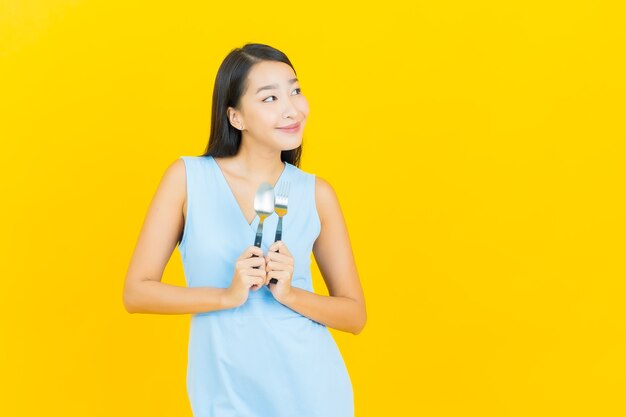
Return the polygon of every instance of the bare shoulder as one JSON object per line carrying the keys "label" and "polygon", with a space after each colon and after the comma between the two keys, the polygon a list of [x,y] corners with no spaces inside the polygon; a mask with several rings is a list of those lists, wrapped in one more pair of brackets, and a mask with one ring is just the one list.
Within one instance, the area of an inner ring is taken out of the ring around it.
{"label": "bare shoulder", "polygon": [[[180,218],[180,225],[182,226],[186,218],[187,210],[187,179],[185,162],[182,158],[178,158],[169,164],[162,175],[160,182],[153,198],[151,211],[159,211],[163,215],[169,215],[171,220]],[[182,228],[177,234],[178,238],[182,236]],[[179,219],[174,222],[178,225]]]}
{"label": "bare shoulder", "polygon": [[187,194],[187,178],[185,161],[179,157],[170,163],[166,168],[162,176],[154,197],[152,205],[154,206],[153,210],[162,212],[162,216],[167,212],[171,218],[180,218],[184,220],[186,216]]}
{"label": "bare shoulder", "polygon": [[330,196],[330,194],[334,194],[334,190],[331,184],[325,179],[321,177],[316,175],[315,177],[316,183],[315,182],[316,194],[316,198],[319,192],[320,197],[321,196]]}
{"label": "bare shoulder", "polygon": [[186,168],[184,160],[182,158],[178,158],[172,162],[166,169],[162,177],[170,181],[181,183],[186,183]]}
{"label": "bare shoulder", "polygon": [[182,205],[184,215],[186,212],[186,168],[185,163],[182,158],[176,158],[166,169],[161,179],[161,184],[159,187],[159,192],[166,193],[170,201],[175,201]]}
{"label": "bare shoulder", "polygon": [[339,205],[338,198],[335,190],[329,182],[322,177],[316,176],[315,179],[315,193],[316,207],[320,217],[321,222],[330,215],[337,212]]}

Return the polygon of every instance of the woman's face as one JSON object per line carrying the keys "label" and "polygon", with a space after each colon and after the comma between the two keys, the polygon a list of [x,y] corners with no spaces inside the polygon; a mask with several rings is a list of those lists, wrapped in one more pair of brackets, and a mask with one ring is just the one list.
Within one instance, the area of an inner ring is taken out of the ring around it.
{"label": "woman's face", "polygon": [[[263,61],[253,65],[248,75],[248,86],[241,99],[238,110],[234,111],[230,117],[231,124],[242,131],[242,141],[261,145],[278,150],[289,150],[297,148],[302,143],[302,136],[309,110],[308,101],[299,89],[299,83],[291,67],[285,63],[274,61]],[[298,123],[300,127],[295,130],[285,130],[280,128]],[[229,108],[229,112],[236,109]]]}

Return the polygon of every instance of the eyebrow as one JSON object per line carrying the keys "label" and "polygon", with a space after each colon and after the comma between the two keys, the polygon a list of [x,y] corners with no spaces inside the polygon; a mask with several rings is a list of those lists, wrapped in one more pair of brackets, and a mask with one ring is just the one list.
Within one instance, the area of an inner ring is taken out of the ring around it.
{"label": "eyebrow", "polygon": [[[255,94],[257,94],[262,91],[265,90],[277,89],[279,86],[276,84],[271,84],[273,85],[268,85],[258,88]],[[297,77],[292,79],[288,80],[290,84],[292,84],[298,81]]]}

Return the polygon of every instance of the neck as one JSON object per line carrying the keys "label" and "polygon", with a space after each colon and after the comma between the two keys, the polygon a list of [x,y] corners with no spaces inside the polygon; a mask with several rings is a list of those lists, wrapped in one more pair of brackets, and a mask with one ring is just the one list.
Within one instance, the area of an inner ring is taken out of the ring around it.
{"label": "neck", "polygon": [[241,175],[248,178],[258,178],[261,182],[266,181],[272,184],[278,179],[285,168],[285,164],[281,159],[281,154],[280,150],[249,146],[250,141],[242,139],[241,145],[237,154],[231,158],[234,166]]}

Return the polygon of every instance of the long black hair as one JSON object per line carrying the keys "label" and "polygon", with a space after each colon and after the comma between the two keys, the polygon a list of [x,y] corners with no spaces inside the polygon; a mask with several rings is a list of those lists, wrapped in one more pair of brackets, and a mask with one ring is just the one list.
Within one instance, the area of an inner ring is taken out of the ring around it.
{"label": "long black hair", "polygon": [[[253,65],[262,61],[278,61],[288,64],[295,73],[295,69],[286,55],[282,52],[268,45],[256,43],[247,43],[241,48],[235,48],[226,56],[219,68],[216,76],[212,100],[212,110],[210,136],[205,152],[202,156],[226,157],[235,155],[238,153],[242,137],[241,131],[232,126],[229,122],[227,111],[227,107],[237,107],[241,97],[247,85],[247,77]],[[281,160],[299,167],[302,149],[302,145],[294,149],[281,152]]]}

